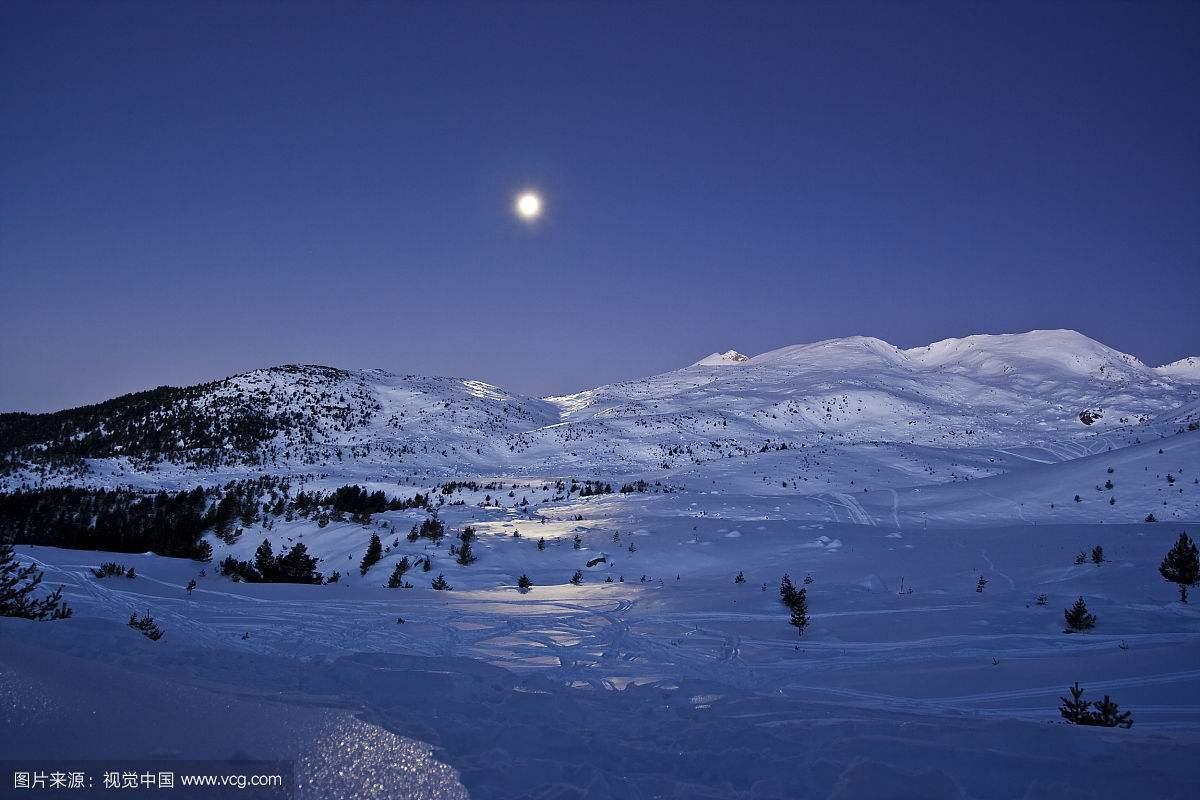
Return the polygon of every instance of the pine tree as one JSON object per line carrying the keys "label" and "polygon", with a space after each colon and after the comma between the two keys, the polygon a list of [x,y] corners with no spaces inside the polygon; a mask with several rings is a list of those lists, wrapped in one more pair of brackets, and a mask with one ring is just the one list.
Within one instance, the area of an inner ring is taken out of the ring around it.
{"label": "pine tree", "polygon": [[1082,699],[1083,691],[1076,682],[1069,690],[1071,694],[1071,699],[1060,697],[1061,702],[1060,711],[1061,716],[1069,722],[1075,724],[1087,725],[1090,718],[1090,702]]}
{"label": "pine tree", "polygon": [[574,574],[570,580],[570,583],[577,586],[581,585],[583,581],[583,576],[581,570],[577,569]]}
{"label": "pine tree", "polygon": [[17,560],[11,543],[0,542],[0,616],[18,617],[34,620],[49,620],[64,619],[72,616],[72,611],[61,599],[62,586],[42,599],[30,598],[42,581],[43,575],[32,562],[22,568]]}
{"label": "pine tree", "polygon": [[196,544],[191,557],[194,561],[207,562],[211,561],[213,554],[212,546],[205,540],[201,539]]}
{"label": "pine tree", "polygon": [[466,566],[471,564],[477,559],[473,552],[472,541],[474,532],[472,528],[468,527],[463,532],[461,536],[461,545],[458,549],[456,561],[461,565]]}
{"label": "pine tree", "polygon": [[781,602],[786,606],[790,608],[796,593],[796,588],[792,582],[789,575],[785,573],[781,581],[779,591]]}
{"label": "pine tree", "polygon": [[1100,701],[1087,701],[1082,698],[1084,693],[1077,682],[1069,688],[1071,699],[1061,697],[1060,715],[1069,723],[1087,726],[1114,727],[1130,728],[1133,724],[1131,712],[1121,712],[1118,705],[1107,695]]}
{"label": "pine tree", "polygon": [[446,581],[443,574],[439,574],[437,578],[432,581],[431,586],[434,590],[444,591],[445,590],[452,590],[453,587]]}
{"label": "pine tree", "polygon": [[741,584],[746,582],[746,579],[742,571],[739,571],[734,580],[735,584]]}
{"label": "pine tree", "polygon": [[1077,632],[1092,629],[1095,625],[1097,620],[1095,615],[1090,613],[1082,597],[1079,597],[1070,609],[1064,610],[1064,614],[1068,627],[1068,632]]}
{"label": "pine tree", "polygon": [[139,631],[148,638],[155,641],[161,639],[164,633],[147,611],[144,617],[139,617],[136,612],[132,613],[127,625]]}
{"label": "pine tree", "polygon": [[364,555],[360,564],[360,574],[365,575],[370,568],[381,560],[383,552],[381,538],[376,534],[372,534],[366,553]]}
{"label": "pine tree", "polygon": [[411,567],[408,557],[404,556],[400,561],[395,564],[393,571],[387,582],[388,588],[401,588],[404,584],[404,575]]}
{"label": "pine tree", "polygon": [[518,589],[523,592],[529,591],[533,585],[527,575],[523,574],[518,578]]}
{"label": "pine tree", "polygon": [[1181,602],[1188,603],[1188,587],[1196,585],[1200,576],[1200,553],[1197,546],[1185,532],[1181,532],[1179,538],[1160,564],[1159,571],[1164,580],[1178,584]]}
{"label": "pine tree", "polygon": [[317,558],[309,555],[305,544],[299,541],[285,553],[276,558],[273,580],[283,582],[318,584],[323,581],[323,575],[316,571]]}
{"label": "pine tree", "polygon": [[254,566],[262,580],[269,580],[273,577],[275,570],[275,559],[269,539],[264,539],[260,546],[256,549]]}
{"label": "pine tree", "polygon": [[1093,549],[1091,555],[1091,559],[1093,563],[1098,565],[1103,563],[1104,559],[1103,550],[1102,546],[1097,545]]}
{"label": "pine tree", "polygon": [[1109,696],[1105,695],[1103,700],[1094,702],[1093,724],[1105,727],[1115,727],[1130,728],[1133,723],[1130,712],[1120,712],[1117,704],[1111,700]]}
{"label": "pine tree", "polygon": [[790,624],[798,629],[798,635],[802,636],[809,623],[809,619],[807,613],[807,590],[801,587],[793,596],[789,608],[791,613],[790,620]]}

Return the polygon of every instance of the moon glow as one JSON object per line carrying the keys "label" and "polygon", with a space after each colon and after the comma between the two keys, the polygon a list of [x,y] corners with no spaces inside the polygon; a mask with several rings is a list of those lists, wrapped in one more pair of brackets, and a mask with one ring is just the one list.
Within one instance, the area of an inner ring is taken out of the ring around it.
{"label": "moon glow", "polygon": [[517,197],[516,206],[517,215],[526,220],[533,220],[540,216],[542,211],[542,201],[539,195],[533,192],[524,192]]}

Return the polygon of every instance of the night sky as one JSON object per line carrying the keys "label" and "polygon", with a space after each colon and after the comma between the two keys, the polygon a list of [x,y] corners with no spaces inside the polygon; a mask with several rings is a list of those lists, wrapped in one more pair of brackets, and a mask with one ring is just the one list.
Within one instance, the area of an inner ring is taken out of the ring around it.
{"label": "night sky", "polygon": [[[81,3],[0,3],[0,410],[50,410],[161,384],[185,384],[290,361],[478,378],[529,394],[559,393],[677,368],[716,350],[755,352],[853,333],[877,336],[904,347],[971,333],[1071,327],[1156,365],[1200,350],[1200,4],[648,3]],[[541,192],[546,213],[532,225],[513,214],[514,197],[526,187]]]}

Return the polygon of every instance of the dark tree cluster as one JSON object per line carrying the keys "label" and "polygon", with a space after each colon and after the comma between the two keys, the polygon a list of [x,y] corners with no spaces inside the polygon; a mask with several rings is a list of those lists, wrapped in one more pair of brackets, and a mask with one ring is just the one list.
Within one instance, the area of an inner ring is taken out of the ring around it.
{"label": "dark tree cluster", "polygon": [[264,540],[256,550],[253,562],[241,561],[229,555],[220,565],[218,570],[223,574],[237,577],[248,582],[289,583],[318,584],[324,581],[323,575],[315,569],[319,559],[309,555],[306,546],[302,543],[297,543],[285,552],[275,555],[269,540]]}
{"label": "dark tree cluster", "polygon": [[571,488],[572,493],[577,490],[580,497],[587,497],[596,495],[609,494],[613,494],[613,488],[611,484],[600,481],[587,480],[581,485],[577,484],[573,482]]}
{"label": "dark tree cluster", "polygon": [[389,498],[381,489],[370,493],[363,487],[356,485],[345,485],[318,501],[321,506],[330,506],[336,511],[353,514],[367,514],[406,510],[416,508],[428,508],[429,504],[426,496],[419,493],[410,499]]}
{"label": "dark tree cluster", "polygon": [[343,486],[331,493],[299,492],[292,496],[287,480],[269,475],[206,489],[200,486],[185,492],[141,492],[125,489],[48,488],[0,493],[0,537],[15,542],[78,549],[95,549],[116,552],[153,552],[160,555],[209,560],[212,548],[201,538],[209,530],[228,543],[236,541],[242,529],[257,523],[267,527],[279,517],[324,515],[327,510],[367,515],[375,510],[402,510],[427,507],[428,497],[419,493],[410,499],[389,498],[381,491],[370,493],[358,485]]}
{"label": "dark tree cluster", "polygon": [[436,545],[445,535],[445,524],[435,515],[429,517],[419,525],[414,525],[407,536],[408,542],[415,542],[420,538],[426,538],[432,540]]}
{"label": "dark tree cluster", "polygon": [[122,489],[100,490],[76,488],[51,488],[0,494],[0,538],[13,542],[79,549],[94,549],[118,552],[153,552],[162,555],[206,560],[211,557],[211,549],[200,537],[214,525],[207,493],[199,487],[191,491],[176,493],[161,492],[149,494]]}

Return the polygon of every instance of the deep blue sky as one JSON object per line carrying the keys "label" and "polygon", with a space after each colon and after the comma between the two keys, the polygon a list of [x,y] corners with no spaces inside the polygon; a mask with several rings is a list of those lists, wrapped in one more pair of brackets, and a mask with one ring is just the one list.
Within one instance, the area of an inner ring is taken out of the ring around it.
{"label": "deep blue sky", "polygon": [[[749,353],[834,336],[869,333],[905,347],[972,333],[1070,326],[1155,364],[1200,351],[1200,4],[667,4],[33,3],[7,1],[0,13],[0,410],[60,408],[164,383],[184,384],[278,363],[303,362],[476,377],[532,394],[560,392],[674,368],[731,346]],[[532,229],[510,212],[515,191],[529,185],[544,193],[548,214]]]}

